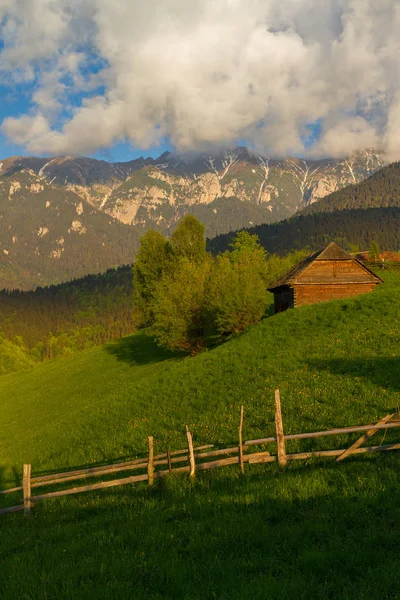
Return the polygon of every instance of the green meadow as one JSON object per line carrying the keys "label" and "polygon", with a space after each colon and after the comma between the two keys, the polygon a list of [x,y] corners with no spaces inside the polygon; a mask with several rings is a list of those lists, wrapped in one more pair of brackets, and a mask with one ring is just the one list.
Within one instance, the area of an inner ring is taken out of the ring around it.
{"label": "green meadow", "polygon": [[[357,598],[400,599],[398,524],[400,517],[400,454],[394,453],[353,457],[338,465],[331,459],[297,461],[282,469],[275,465],[248,465],[242,477],[237,466],[199,473],[194,483],[185,475],[172,474],[150,489],[142,483],[39,502],[28,520],[20,513],[0,517],[0,596],[2,600],[27,599],[228,599]],[[0,489],[20,484],[23,462],[31,463],[34,475],[146,455],[148,435],[154,435],[156,453],[186,447],[185,425],[192,430],[195,444],[212,443],[218,446],[237,445],[240,404],[245,406],[244,439],[274,435],[274,388],[280,388],[285,434],[375,422],[400,406],[400,275],[385,271],[385,283],[366,296],[296,309],[266,319],[242,335],[192,357],[162,351],[142,332],[90,350],[0,378]],[[288,452],[348,446],[358,435],[287,442]],[[375,434],[372,444],[400,439],[394,430]],[[0,507],[21,502],[21,493],[0,497]]]}

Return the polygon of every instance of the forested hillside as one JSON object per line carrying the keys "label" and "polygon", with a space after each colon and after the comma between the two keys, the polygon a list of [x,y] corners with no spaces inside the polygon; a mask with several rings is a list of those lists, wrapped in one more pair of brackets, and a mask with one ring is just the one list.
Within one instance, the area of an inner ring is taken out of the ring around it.
{"label": "forested hillside", "polygon": [[[400,207],[390,207],[353,210],[349,210],[301,215],[278,223],[258,226],[247,230],[253,234],[257,234],[263,247],[270,253],[276,253],[282,255],[290,251],[308,248],[313,251],[319,249],[331,241],[335,241],[346,250],[351,251],[368,249],[373,242],[377,243],[381,250],[398,250],[400,246]],[[208,241],[208,246],[211,251],[216,252],[226,251],[235,234],[231,233],[227,235],[222,235]]]}
{"label": "forested hillside", "polygon": [[101,273],[107,269],[132,262],[139,243],[139,232],[101,212],[70,190],[66,190],[49,183],[31,172],[21,171],[16,174],[0,176],[0,288],[17,289],[33,289],[37,286],[54,284],[80,277],[93,273]]}
{"label": "forested hillside", "polygon": [[349,209],[362,209],[373,208],[396,207],[400,206],[400,162],[397,162],[382,168],[370,177],[359,183],[348,186],[327,196],[316,203],[309,206],[302,211],[303,214],[310,214],[322,212],[330,212]]}
{"label": "forested hillside", "polygon": [[133,331],[132,308],[132,295],[133,289],[131,267],[127,266],[98,275],[87,276],[81,279],[59,285],[42,288],[30,292],[12,291],[0,291],[0,332],[7,340],[0,340],[0,366],[4,372],[28,366],[34,361],[39,361],[65,355],[118,338]]}

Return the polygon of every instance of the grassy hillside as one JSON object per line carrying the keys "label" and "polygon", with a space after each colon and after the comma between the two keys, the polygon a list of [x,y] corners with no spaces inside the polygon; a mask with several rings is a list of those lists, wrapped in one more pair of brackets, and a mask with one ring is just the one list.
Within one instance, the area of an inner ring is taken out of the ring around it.
{"label": "grassy hillside", "polygon": [[[170,477],[151,490],[143,486],[130,486],[40,503],[27,523],[20,514],[2,517],[0,543],[1,599],[28,598],[181,598],[190,599],[227,598],[399,598],[397,523],[400,517],[400,482],[399,455],[350,458],[343,466],[324,460],[289,465],[285,471],[270,465],[249,466],[243,479],[235,467],[201,474],[193,485],[184,477]],[[18,482],[23,461],[32,463],[33,473],[145,454],[147,435],[155,435],[156,451],[185,447],[184,426],[189,424],[196,443],[236,444],[240,403],[245,405],[245,438],[274,434],[273,389],[280,387],[286,434],[374,421],[399,406],[400,277],[387,272],[384,284],[373,293],[354,299],[301,308],[269,318],[243,335],[192,359],[159,351],[143,333],[20,373],[0,377],[0,461],[1,487]],[[339,446],[350,439],[319,439],[312,442],[291,442],[287,450]],[[394,439],[394,433],[387,433],[385,440]]]}

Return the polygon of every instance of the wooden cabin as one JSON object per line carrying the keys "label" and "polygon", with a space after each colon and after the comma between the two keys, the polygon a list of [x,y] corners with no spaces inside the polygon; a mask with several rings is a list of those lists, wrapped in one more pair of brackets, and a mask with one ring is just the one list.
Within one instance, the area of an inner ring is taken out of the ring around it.
{"label": "wooden cabin", "polygon": [[332,241],[327,247],[320,251],[311,254],[295,266],[269,290],[274,293],[275,312],[279,312],[306,304],[312,304],[337,299],[345,298],[373,291],[374,287],[384,281],[357,259],[353,257]]}

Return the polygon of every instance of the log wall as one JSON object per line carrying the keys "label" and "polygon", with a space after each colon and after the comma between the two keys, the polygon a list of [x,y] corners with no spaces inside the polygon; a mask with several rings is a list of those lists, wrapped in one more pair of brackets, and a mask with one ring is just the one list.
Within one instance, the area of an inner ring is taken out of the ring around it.
{"label": "log wall", "polygon": [[375,287],[374,283],[368,284],[332,284],[310,285],[294,285],[294,305],[297,307],[307,304],[311,304],[350,297],[365,293],[372,292]]}

